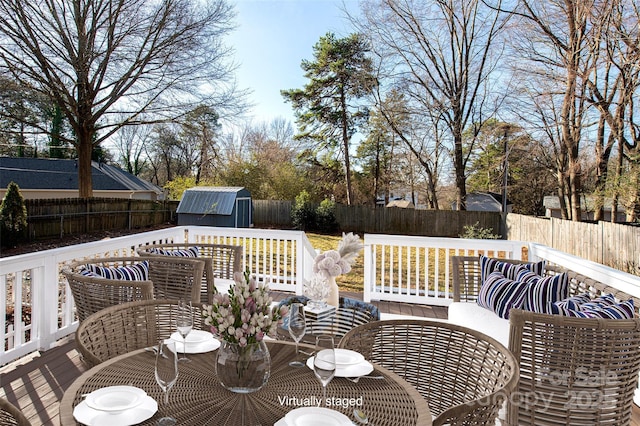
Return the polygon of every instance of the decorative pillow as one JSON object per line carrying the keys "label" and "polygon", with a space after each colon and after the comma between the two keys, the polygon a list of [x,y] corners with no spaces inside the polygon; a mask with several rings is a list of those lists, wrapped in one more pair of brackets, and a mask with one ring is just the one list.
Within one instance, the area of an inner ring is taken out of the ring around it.
{"label": "decorative pillow", "polygon": [[551,310],[553,314],[568,315],[567,311],[578,311],[583,304],[591,302],[590,297],[588,293],[584,293],[579,295],[573,296],[567,298],[556,302],[551,305]]}
{"label": "decorative pillow", "polygon": [[618,319],[633,319],[635,314],[633,298],[620,303],[615,303],[612,305],[602,305],[599,307],[585,309],[583,304],[579,311],[571,310],[567,312],[567,316],[583,318],[595,318]]}
{"label": "decorative pillow", "polygon": [[617,304],[617,302],[612,294],[602,294],[594,299],[589,301],[581,306],[579,310],[581,311],[586,310],[597,310],[608,306],[612,306]]}
{"label": "decorative pillow", "polygon": [[501,272],[497,271],[489,274],[481,287],[477,300],[477,304],[494,312],[500,317],[505,319],[509,319],[509,311],[513,308],[521,308],[523,304],[528,284],[506,278]]}
{"label": "decorative pillow", "polygon": [[480,255],[481,277],[481,282],[484,282],[489,274],[495,271],[500,271],[507,279],[516,280],[519,273],[523,271],[533,272],[538,275],[542,275],[544,272],[545,261],[542,261],[534,263],[522,263],[518,264],[512,263],[498,259]]}
{"label": "decorative pillow", "polygon": [[169,256],[182,257],[199,257],[199,251],[198,247],[194,247],[190,247],[186,249],[167,250],[159,248],[153,248],[149,250],[149,254],[156,254]]}
{"label": "decorative pillow", "polygon": [[521,271],[516,279],[525,283],[527,286],[526,296],[524,302],[523,309],[539,313],[553,314],[553,309],[552,307],[555,302],[568,298],[569,294],[569,282],[567,274],[563,273],[552,276],[544,277],[528,271]]}
{"label": "decorative pillow", "polygon": [[148,280],[149,268],[149,264],[147,260],[139,263],[120,267],[105,267],[92,264],[88,264],[84,267],[90,272],[107,279],[118,279],[134,281],[141,281]]}
{"label": "decorative pillow", "polygon": [[95,273],[88,269],[86,264],[85,266],[81,267],[78,273],[83,276],[92,277],[105,278]]}

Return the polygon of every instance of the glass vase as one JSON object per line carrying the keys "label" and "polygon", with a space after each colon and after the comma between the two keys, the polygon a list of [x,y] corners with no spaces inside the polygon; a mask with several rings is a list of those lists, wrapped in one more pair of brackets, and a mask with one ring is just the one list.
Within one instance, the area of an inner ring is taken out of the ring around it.
{"label": "glass vase", "polygon": [[249,344],[243,347],[236,343],[231,343],[223,340],[217,354],[216,371],[217,376],[223,386],[227,389],[233,392],[246,394],[257,391],[263,387],[267,382],[270,374],[270,355],[267,347],[264,341],[257,343]]}

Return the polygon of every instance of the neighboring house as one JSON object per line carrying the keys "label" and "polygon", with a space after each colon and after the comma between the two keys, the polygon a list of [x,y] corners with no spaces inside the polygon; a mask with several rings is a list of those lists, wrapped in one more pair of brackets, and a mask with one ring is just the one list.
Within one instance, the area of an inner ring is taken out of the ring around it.
{"label": "neighboring house", "polygon": [[[490,192],[474,192],[466,194],[466,211],[481,211],[502,212],[503,205],[502,207],[503,198],[501,194]],[[506,213],[512,212],[513,204],[507,199]],[[452,210],[458,210],[455,200],[452,204]]]}
{"label": "neighboring house", "polygon": [[407,208],[415,208],[414,204],[410,201],[406,200],[391,200],[386,206],[386,207]]}
{"label": "neighboring house", "polygon": [[[57,159],[13,157],[0,157],[0,198],[4,197],[8,184],[13,181],[19,186],[22,196],[26,199],[77,198],[79,194],[77,160],[71,159]],[[120,198],[150,200],[162,200],[166,197],[163,189],[138,177],[124,171],[116,167],[102,163],[92,162],[92,174],[93,196],[103,198]]]}
{"label": "neighboring house", "polygon": [[[547,217],[562,218],[559,199],[559,197],[554,195],[552,196],[545,196],[543,200],[543,204],[545,208],[545,216]],[[581,199],[582,216],[581,220],[593,220],[595,207],[594,204],[594,198],[591,196],[587,196],[583,195]],[[607,222],[611,222],[612,203],[612,199],[605,199],[603,208],[604,214],[603,221]],[[616,218],[616,222],[618,223],[627,221],[625,208],[618,204]]]}
{"label": "neighboring house", "polygon": [[176,211],[178,218],[178,225],[193,225],[227,227],[249,227],[253,225],[252,218],[253,212],[250,192],[242,187],[194,187],[185,191]]}

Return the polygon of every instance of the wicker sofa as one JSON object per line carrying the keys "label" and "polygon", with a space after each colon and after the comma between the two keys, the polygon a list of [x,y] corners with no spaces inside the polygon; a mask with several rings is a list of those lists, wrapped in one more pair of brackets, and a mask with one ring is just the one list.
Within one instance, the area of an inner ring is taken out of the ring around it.
{"label": "wicker sofa", "polygon": [[[627,319],[585,318],[532,312],[519,309],[510,309],[508,321],[476,303],[481,287],[481,270],[479,257],[457,256],[452,258],[454,293],[454,302],[449,308],[449,320],[483,332],[506,344],[517,360],[520,374],[515,398],[509,400],[507,415],[501,424],[510,426],[583,425],[629,425],[634,394],[637,389],[640,369],[640,319],[638,313],[639,300],[619,290],[582,275],[550,265],[545,266],[545,275],[555,275],[566,272],[569,284],[569,297],[587,293],[592,298],[611,293],[618,301],[633,300],[635,317]],[[513,263],[524,263],[520,261],[506,261]]]}
{"label": "wicker sofa", "polygon": [[[452,256],[453,302],[448,309],[448,318],[450,322],[480,331],[494,338],[505,345],[509,346],[509,320],[501,318],[493,312],[481,306],[476,303],[481,285],[481,266],[478,256]],[[583,293],[589,293],[593,298],[605,294],[613,294],[617,300],[633,299],[636,309],[640,306],[640,299],[631,296],[617,289],[570,270],[566,270],[552,265],[545,265],[545,275],[555,275],[566,271],[569,281],[569,296],[574,296]],[[526,262],[518,260],[500,259],[505,262],[521,264]]]}

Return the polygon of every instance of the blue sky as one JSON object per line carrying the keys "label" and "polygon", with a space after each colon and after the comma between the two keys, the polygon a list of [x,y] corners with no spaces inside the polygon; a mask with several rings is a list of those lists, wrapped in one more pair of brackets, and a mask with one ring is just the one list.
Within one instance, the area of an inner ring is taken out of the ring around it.
{"label": "blue sky", "polygon": [[[352,30],[341,9],[343,4],[342,0],[235,0],[237,29],[229,36],[227,41],[235,50],[235,59],[239,64],[237,79],[240,88],[247,88],[253,91],[249,101],[255,105],[250,113],[254,118],[254,122],[269,121],[278,117],[283,117],[293,122],[294,118],[291,105],[284,102],[279,90],[285,89],[300,88],[307,82],[300,67],[302,59],[313,60],[313,47],[320,37],[331,31],[341,37],[348,35]],[[357,0],[344,0],[352,14],[358,9]]]}

